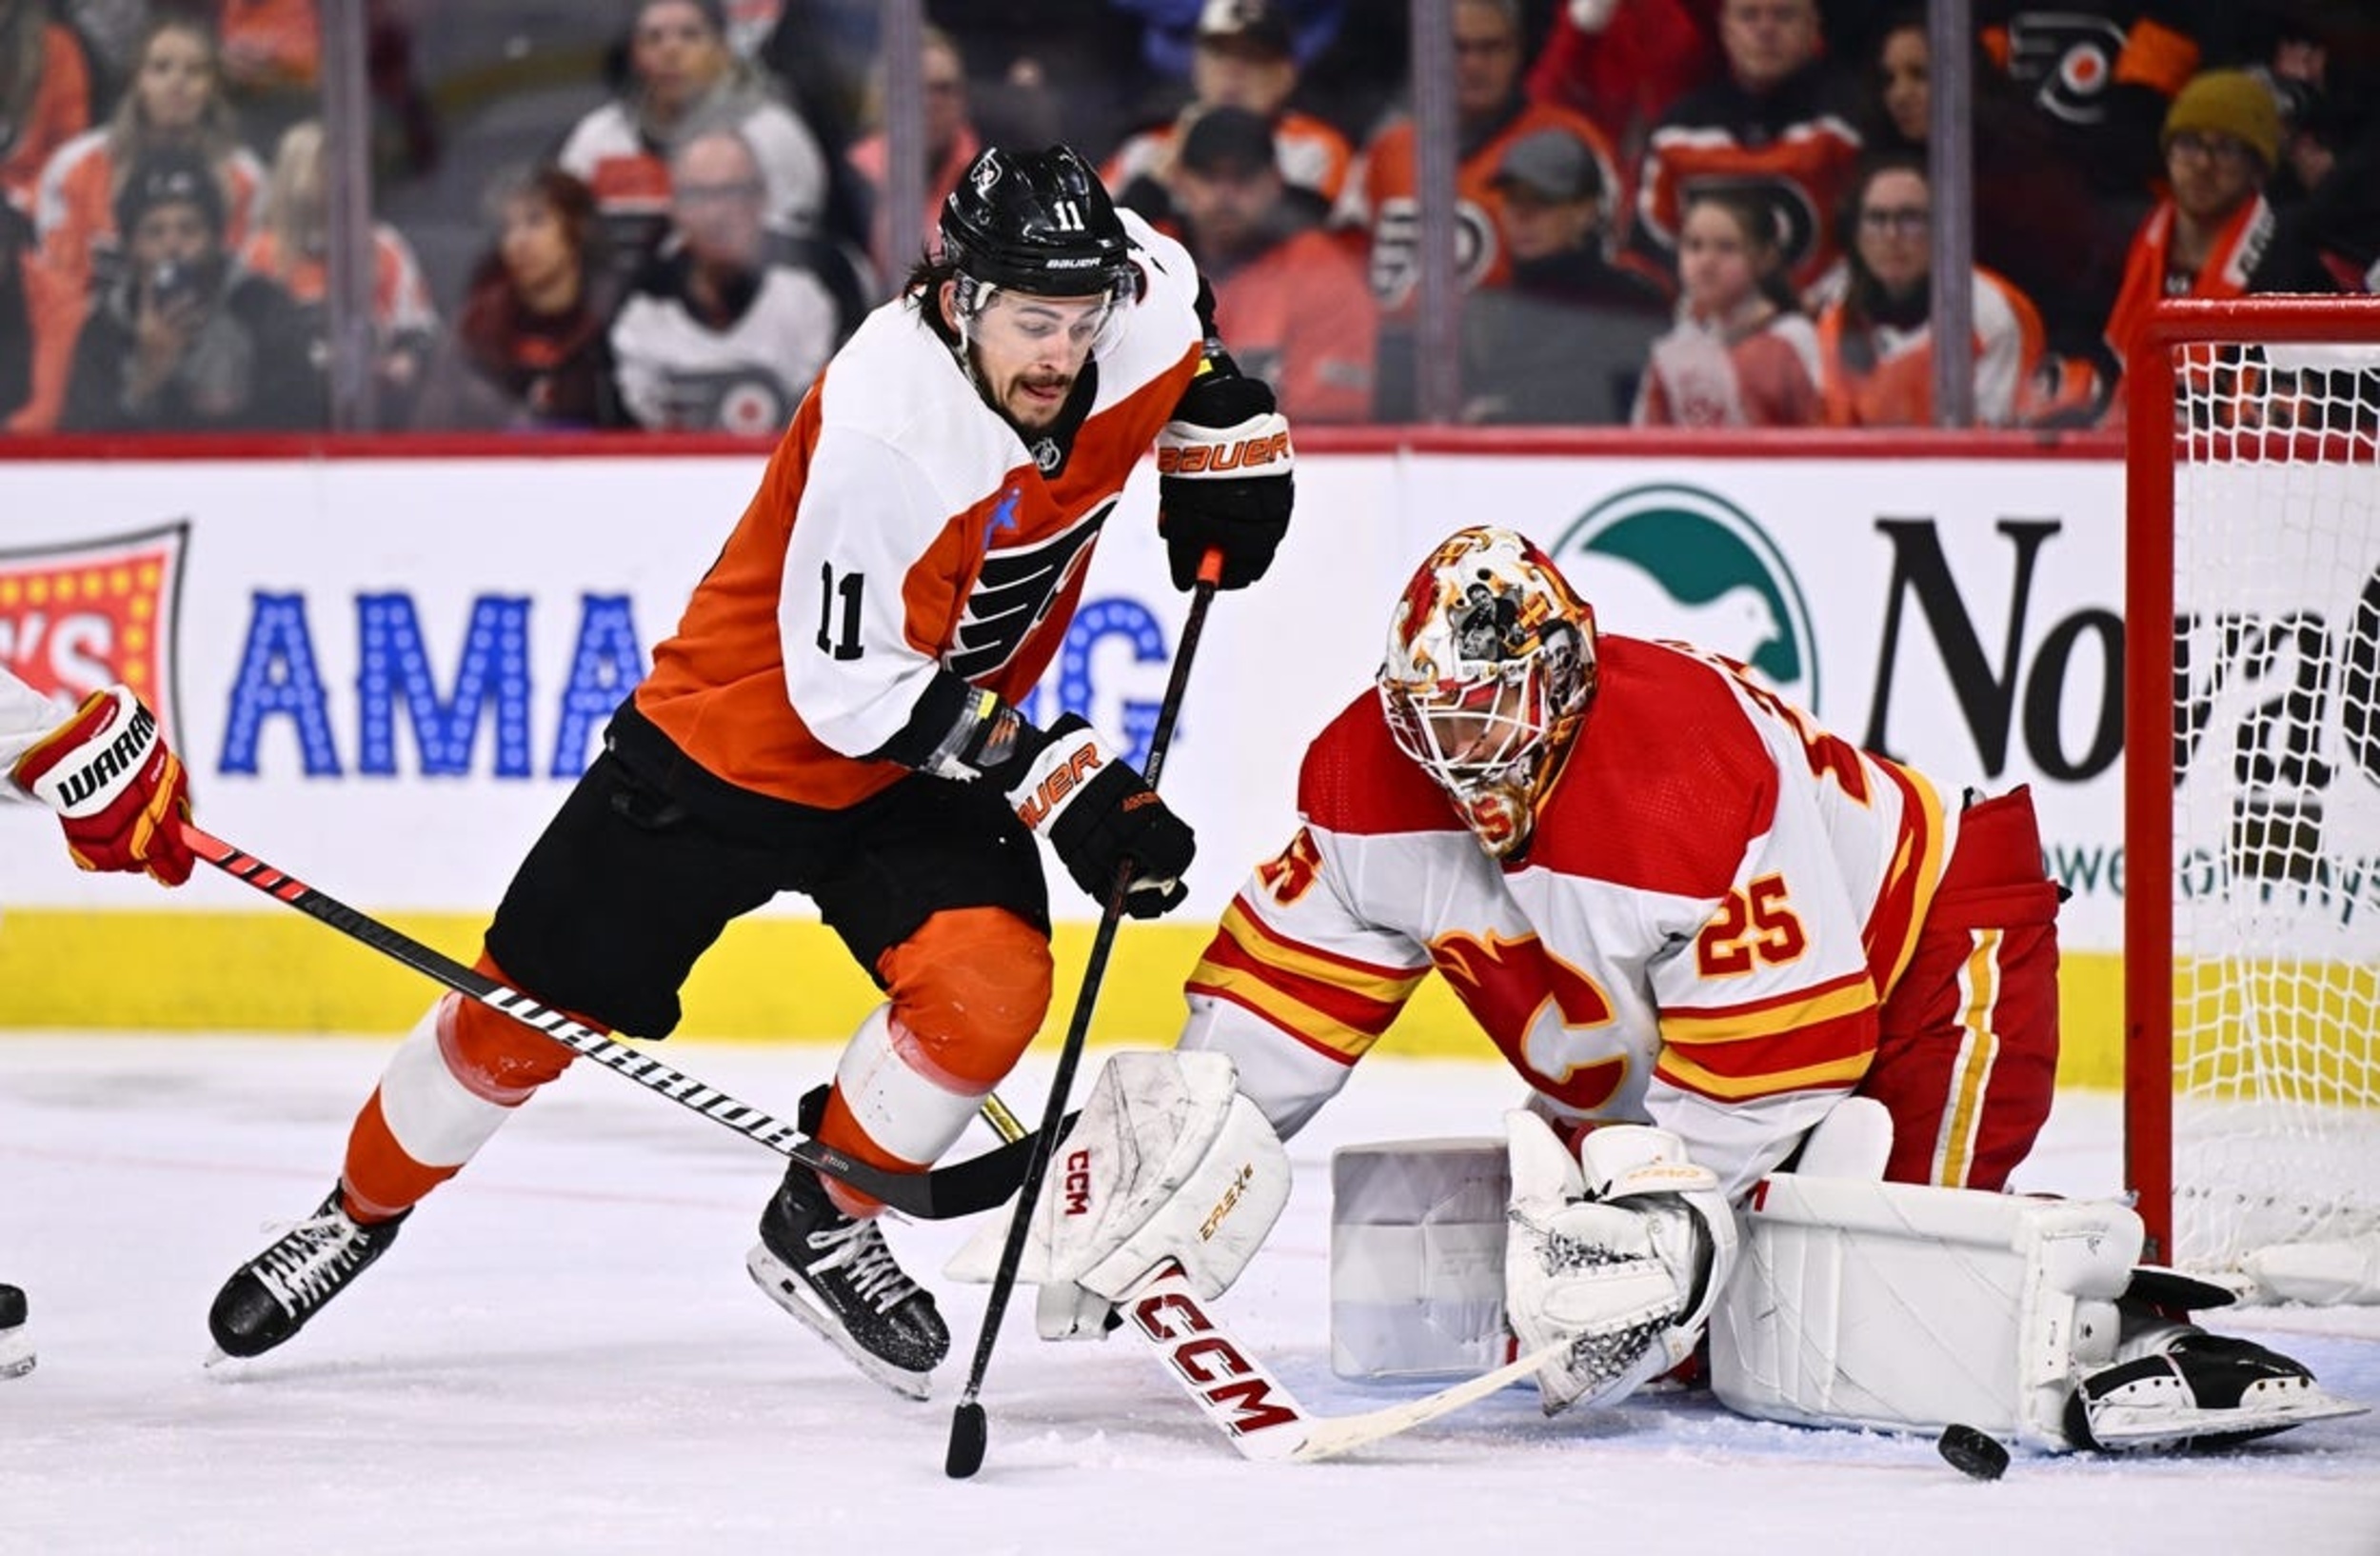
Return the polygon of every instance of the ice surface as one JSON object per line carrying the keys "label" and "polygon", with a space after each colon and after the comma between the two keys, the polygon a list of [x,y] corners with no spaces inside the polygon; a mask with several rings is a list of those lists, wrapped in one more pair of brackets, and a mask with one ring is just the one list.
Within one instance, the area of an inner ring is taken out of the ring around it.
{"label": "ice surface", "polygon": [[[2380,1419],[2321,1423],[2226,1458],[2113,1461],[2021,1454],[2001,1482],[1968,1482],[1918,1439],[1801,1430],[1733,1419],[1704,1400],[1637,1400],[1613,1411],[1546,1421],[1517,1388],[1342,1463],[1265,1467],[1240,1461],[1130,1338],[1052,1347],[1032,1336],[1029,1294],[1013,1307],[986,1382],[990,1452],[974,1482],[942,1475],[951,1403],[975,1341],[982,1297],[939,1277],[968,1223],[894,1227],[903,1262],[940,1289],[957,1339],[937,1401],[914,1406],[865,1382],[751,1287],[740,1266],[777,1161],[757,1147],[589,1065],[549,1088],[410,1221],[393,1250],[304,1335],[267,1358],[206,1368],[205,1307],[225,1276],[330,1187],[348,1125],[392,1042],[70,1035],[0,1038],[0,1275],[30,1289],[40,1366],[0,1390],[0,1553],[263,1553],[693,1552],[750,1548],[835,1556],[1236,1552],[1826,1553],[2380,1556]],[[1274,1239],[1219,1309],[1313,1409],[1351,1413],[1401,1396],[1334,1378],[1327,1340],[1327,1154],[1340,1142],[1495,1131],[1513,1085],[1500,1067],[1401,1061],[1383,1053],[1292,1147],[1299,1186]],[[2305,1359],[2335,1392],[2380,1403],[2380,1313],[2280,1309],[2228,1323]],[[669,1045],[671,1063],[783,1116],[832,1064],[826,1048]],[[2115,1183],[2112,1101],[2064,1096],[2023,1187],[2105,1192]],[[1005,1091],[1020,1113],[1039,1116],[1047,1071],[1028,1067]]]}

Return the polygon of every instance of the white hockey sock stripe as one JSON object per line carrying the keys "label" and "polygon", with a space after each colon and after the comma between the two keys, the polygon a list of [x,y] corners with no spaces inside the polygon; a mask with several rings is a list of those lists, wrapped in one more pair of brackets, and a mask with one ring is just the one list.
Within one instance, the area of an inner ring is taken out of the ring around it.
{"label": "white hockey sock stripe", "polygon": [[1973,1167],[1985,1099],[1999,1046],[1995,1012],[2003,982],[1998,957],[2005,939],[2003,930],[1992,928],[1973,931],[1971,952],[1963,962],[1957,983],[1960,999],[1959,1024],[1963,1033],[1958,1055],[1951,1073],[1931,1166],[1931,1183],[1945,1187],[1964,1187]]}
{"label": "white hockey sock stripe", "polygon": [[895,1026],[888,1003],[868,1013],[847,1045],[837,1067],[836,1083],[844,1105],[877,1146],[906,1163],[933,1163],[957,1141],[972,1118],[984,1092],[954,1089],[951,1077],[923,1074],[910,1057],[917,1044]]}
{"label": "white hockey sock stripe", "polygon": [[428,1011],[393,1053],[380,1081],[380,1111],[397,1146],[415,1162],[430,1167],[455,1167],[468,1161],[513,1111],[524,1093],[503,1100],[467,1084],[446,1058],[441,1031],[456,997],[448,994]]}

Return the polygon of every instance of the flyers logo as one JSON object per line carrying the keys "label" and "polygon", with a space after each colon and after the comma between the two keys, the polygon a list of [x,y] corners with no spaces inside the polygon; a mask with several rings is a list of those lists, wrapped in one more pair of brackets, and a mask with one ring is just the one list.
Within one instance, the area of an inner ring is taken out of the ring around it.
{"label": "flyers logo", "polygon": [[69,546],[0,550],[0,664],[38,691],[74,700],[119,680],[156,711],[178,743],[178,721],[173,712],[175,612],[189,526],[177,522],[162,528]]}
{"label": "flyers logo", "polygon": [[966,601],[950,647],[943,653],[943,666],[962,679],[979,682],[1009,662],[1046,617],[1061,593],[1087,561],[1090,549],[1116,501],[1111,497],[1092,509],[1069,528],[1054,535],[1045,534],[1024,546],[988,551]]}

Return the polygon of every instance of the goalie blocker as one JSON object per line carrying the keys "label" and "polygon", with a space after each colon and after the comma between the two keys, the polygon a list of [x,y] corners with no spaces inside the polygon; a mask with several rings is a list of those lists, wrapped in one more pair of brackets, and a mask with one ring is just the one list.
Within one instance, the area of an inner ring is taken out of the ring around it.
{"label": "goalie blocker", "polygon": [[[1596,1131],[1576,1168],[1535,1114],[1509,1114],[1510,1140],[1343,1147],[1334,1159],[1333,1348],[1341,1375],[1411,1377],[1467,1370],[1495,1347],[1575,1334],[1571,1355],[1538,1373],[1549,1412],[1576,1398],[1611,1404],[1691,1349],[1705,1319],[1712,1387],[1723,1404],[1747,1416],[1809,1425],[1933,1433],[1956,1423],[2044,1450],[2221,1447],[2365,1407],[2325,1392],[2302,1366],[2265,1347],[2182,1322],[2181,1312],[2228,1303],[2224,1289],[2136,1264],[2144,1240],[2139,1217],[2117,1202],[2059,1200],[1878,1182],[1890,1124],[1857,1102],[1812,1138],[1800,1171],[1769,1174],[1722,1229],[1687,1190],[1665,1205],[1645,1172],[1686,1180],[1664,1131],[1629,1127]],[[1503,1303],[1490,1304],[1474,1268],[1500,1232]],[[1479,1215],[1481,1181],[1500,1174],[1510,1199],[1496,1226]],[[1460,1249],[1459,1272],[1431,1256]],[[1656,1211],[1631,1228],[1632,1203]]]}

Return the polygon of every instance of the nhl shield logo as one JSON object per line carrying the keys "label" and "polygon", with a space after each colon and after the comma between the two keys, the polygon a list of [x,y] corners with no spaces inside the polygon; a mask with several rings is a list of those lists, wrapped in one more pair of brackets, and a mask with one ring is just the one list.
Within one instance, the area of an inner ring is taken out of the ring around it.
{"label": "nhl shield logo", "polygon": [[0,664],[38,691],[75,700],[99,688],[121,680],[156,712],[172,742],[181,740],[175,692],[177,605],[189,526],[181,521],[159,528],[58,547],[0,549]]}

